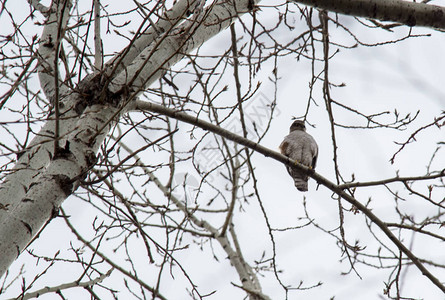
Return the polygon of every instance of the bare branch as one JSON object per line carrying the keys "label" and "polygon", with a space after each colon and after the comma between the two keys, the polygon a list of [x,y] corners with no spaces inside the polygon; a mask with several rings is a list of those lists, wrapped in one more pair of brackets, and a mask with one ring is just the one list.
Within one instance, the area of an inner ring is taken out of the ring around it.
{"label": "bare branch", "polygon": [[338,187],[342,189],[347,189],[357,187],[367,187],[372,186],[385,185],[389,183],[398,182],[409,182],[414,181],[429,180],[438,178],[445,177],[445,169],[440,172],[436,174],[427,174],[423,176],[403,177],[396,176],[396,177],[375,181],[365,182],[353,182],[341,184]]}
{"label": "bare branch", "polygon": [[372,222],[376,224],[397,247],[401,251],[413,262],[421,272],[425,276],[440,289],[445,293],[445,286],[431,273],[425,267],[417,257],[391,232],[384,222],[377,217],[373,212],[360,202],[348,194],[337,185],[315,172],[310,168],[299,163],[293,162],[287,157],[283,155],[233,133],[207,122],[188,115],[182,112],[173,110],[153,103],[138,101],[137,108],[163,114],[181,121],[198,126],[204,129],[211,131],[232,141],[238,143],[289,166],[296,167],[330,190],[338,195],[364,213]]}
{"label": "bare branch", "polygon": [[102,70],[103,64],[103,48],[101,34],[101,29],[100,4],[100,0],[94,0],[94,30],[95,52],[95,66],[98,71]]}
{"label": "bare branch", "polygon": [[[59,286],[50,287],[46,287],[41,289],[34,292],[27,293],[20,297],[20,299],[26,300],[28,299],[37,298],[43,295],[51,293],[55,293],[66,290],[66,289],[82,287],[89,287],[100,283],[108,277],[109,277],[114,269],[112,267],[110,270],[94,279],[88,281],[82,282],[76,281],[59,285]],[[8,300],[13,300],[17,298],[12,298]]]}
{"label": "bare branch", "polygon": [[445,8],[439,6],[400,0],[339,0],[335,1],[325,0],[293,0],[294,2],[312,6],[322,9],[343,14],[381,20],[401,23],[410,26],[421,26],[445,29]]}

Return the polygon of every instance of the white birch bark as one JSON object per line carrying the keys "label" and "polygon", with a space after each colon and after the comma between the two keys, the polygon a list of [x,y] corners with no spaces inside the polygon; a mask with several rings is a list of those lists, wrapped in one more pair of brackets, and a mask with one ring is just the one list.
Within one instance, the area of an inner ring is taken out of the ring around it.
{"label": "white birch bark", "polygon": [[[0,260],[0,269],[2,275],[17,257],[43,225],[56,214],[61,203],[74,191],[83,175],[94,163],[94,155],[106,135],[106,131],[96,136],[97,129],[102,127],[116,111],[117,109],[110,106],[95,105],[87,109],[78,120],[76,128],[67,137],[65,144],[61,144],[66,148],[56,157],[49,159],[48,145],[53,143],[48,142],[28,152],[29,162],[28,166],[21,164],[20,167],[27,169],[33,169],[30,165],[39,166],[32,173],[22,172],[11,173],[12,179],[6,178],[5,183],[6,189],[2,188],[0,192],[0,201],[5,204],[10,199],[14,199],[16,203],[0,211]],[[26,179],[27,183],[20,184],[20,179]],[[40,164],[44,161],[49,163],[45,166]],[[15,185],[9,183],[14,181]]]}
{"label": "white birch bark", "polygon": [[188,11],[193,10],[196,0],[180,0],[175,3],[171,9],[166,11],[163,16],[158,19],[156,23],[149,27],[126,48],[107,63],[108,75],[111,75],[110,72],[120,72],[126,68],[143,50],[152,44],[154,40],[165,34],[169,34],[173,28],[182,22],[185,18]]}
{"label": "white birch bark", "polygon": [[[55,78],[54,80],[55,70],[58,66],[54,63],[58,57],[57,46],[61,41],[68,22],[70,10],[72,6],[71,0],[67,0],[65,1],[53,1],[49,11],[49,16],[43,30],[40,40],[40,45],[37,53],[39,62],[38,69],[40,84],[45,95],[51,102],[54,102],[55,92]],[[60,86],[59,95],[67,93],[67,86]]]}
{"label": "white birch bark", "polygon": [[[83,112],[79,110],[77,105],[83,100],[80,94],[73,92],[60,101],[62,105],[60,115],[63,120],[60,124],[60,146],[65,148],[54,158],[52,147],[56,121],[49,119],[18,161],[14,169],[4,180],[0,189],[0,253],[0,277],[40,229],[54,214],[60,205],[77,187],[81,178],[94,162],[94,154],[105,137],[111,125],[101,128],[114,117],[124,113],[111,105],[92,105]],[[109,89],[112,93],[124,89],[139,92],[161,76],[164,68],[168,68],[188,53],[230,25],[240,13],[248,12],[249,1],[239,0],[235,2],[218,1],[202,12],[206,16],[201,24],[196,22],[197,18],[183,22],[173,34],[159,38],[137,56],[132,63],[113,80]],[[42,77],[42,84],[48,97],[53,95],[53,88],[50,73]],[[47,31],[46,38],[54,34],[55,11],[53,11],[46,26],[51,26]],[[87,76],[80,85],[87,88],[90,84],[92,76]],[[44,57],[43,63],[51,60],[51,50]],[[127,93],[121,100],[126,102]],[[103,131],[98,133],[99,128]]]}
{"label": "white birch bark", "polygon": [[[19,158],[16,164],[5,179],[0,187],[0,203],[10,211],[15,210],[15,206],[19,203],[38,174],[44,171],[50,162],[53,152],[53,145],[52,141],[55,133],[55,124],[54,115],[50,114],[47,121],[38,134],[34,138],[23,153],[18,154]],[[37,56],[39,61],[38,69],[38,73],[40,84],[45,95],[49,99],[54,100],[56,87],[54,76],[55,75],[54,68],[59,66],[54,64],[56,55],[56,46],[59,27],[60,31],[59,43],[62,38],[69,18],[70,9],[72,5],[70,0],[65,1],[53,1],[51,5],[48,9],[41,8],[48,16],[39,42],[40,46],[37,52]],[[70,93],[67,87],[59,85],[59,110],[60,116],[63,121],[59,122],[59,130],[60,144],[65,144],[66,139],[66,135],[75,130],[79,115],[79,113],[76,109],[78,103],[82,101],[79,94]],[[34,7],[38,6],[40,2],[30,1],[30,4]],[[4,211],[0,209],[0,222],[2,219]],[[60,17],[63,10],[63,18]],[[0,236],[0,243],[2,238],[4,236]]]}
{"label": "white birch bark", "polygon": [[27,0],[30,5],[35,9],[44,15],[48,13],[49,9],[49,8],[44,5],[40,3],[40,0]]}
{"label": "white birch bark", "polygon": [[184,53],[188,53],[198,47],[221,31],[227,28],[235,19],[239,15],[248,11],[249,1],[239,1],[229,2],[220,0],[216,2],[202,12],[205,16],[201,23],[195,19],[185,21],[167,36],[163,36],[155,41],[141,52],[126,69],[120,72],[112,81],[110,85],[110,91],[115,93],[130,86],[133,92],[139,92],[144,90],[154,82],[167,69],[183,57]]}

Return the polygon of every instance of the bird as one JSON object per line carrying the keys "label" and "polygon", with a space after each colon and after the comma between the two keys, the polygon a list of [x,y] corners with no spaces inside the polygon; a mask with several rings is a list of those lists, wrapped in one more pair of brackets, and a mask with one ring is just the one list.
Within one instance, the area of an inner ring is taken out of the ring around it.
{"label": "bird", "polygon": [[[279,147],[281,153],[294,161],[302,164],[314,170],[316,165],[318,154],[318,146],[315,140],[311,135],[307,133],[304,121],[300,120],[295,120],[290,127],[289,134],[284,139]],[[308,191],[308,176],[297,168],[289,166],[286,166],[288,172],[293,179],[295,186],[299,191],[304,192]]]}

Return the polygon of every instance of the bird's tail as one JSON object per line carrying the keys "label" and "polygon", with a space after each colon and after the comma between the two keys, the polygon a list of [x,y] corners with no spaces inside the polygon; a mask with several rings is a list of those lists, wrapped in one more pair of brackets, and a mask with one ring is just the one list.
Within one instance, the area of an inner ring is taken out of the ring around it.
{"label": "bird's tail", "polygon": [[308,191],[308,176],[293,168],[288,168],[288,170],[294,181],[295,186],[299,191],[304,192]]}
{"label": "bird's tail", "polygon": [[296,187],[299,191],[304,192],[308,191],[308,182],[298,178],[295,178],[294,181],[294,183]]}

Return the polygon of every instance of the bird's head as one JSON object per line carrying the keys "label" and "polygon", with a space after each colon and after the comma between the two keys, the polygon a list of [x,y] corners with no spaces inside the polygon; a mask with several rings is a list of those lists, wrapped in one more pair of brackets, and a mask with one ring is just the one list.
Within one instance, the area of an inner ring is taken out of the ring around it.
{"label": "bird's head", "polygon": [[306,131],[306,129],[304,121],[300,120],[295,120],[290,127],[290,132],[297,130]]}

